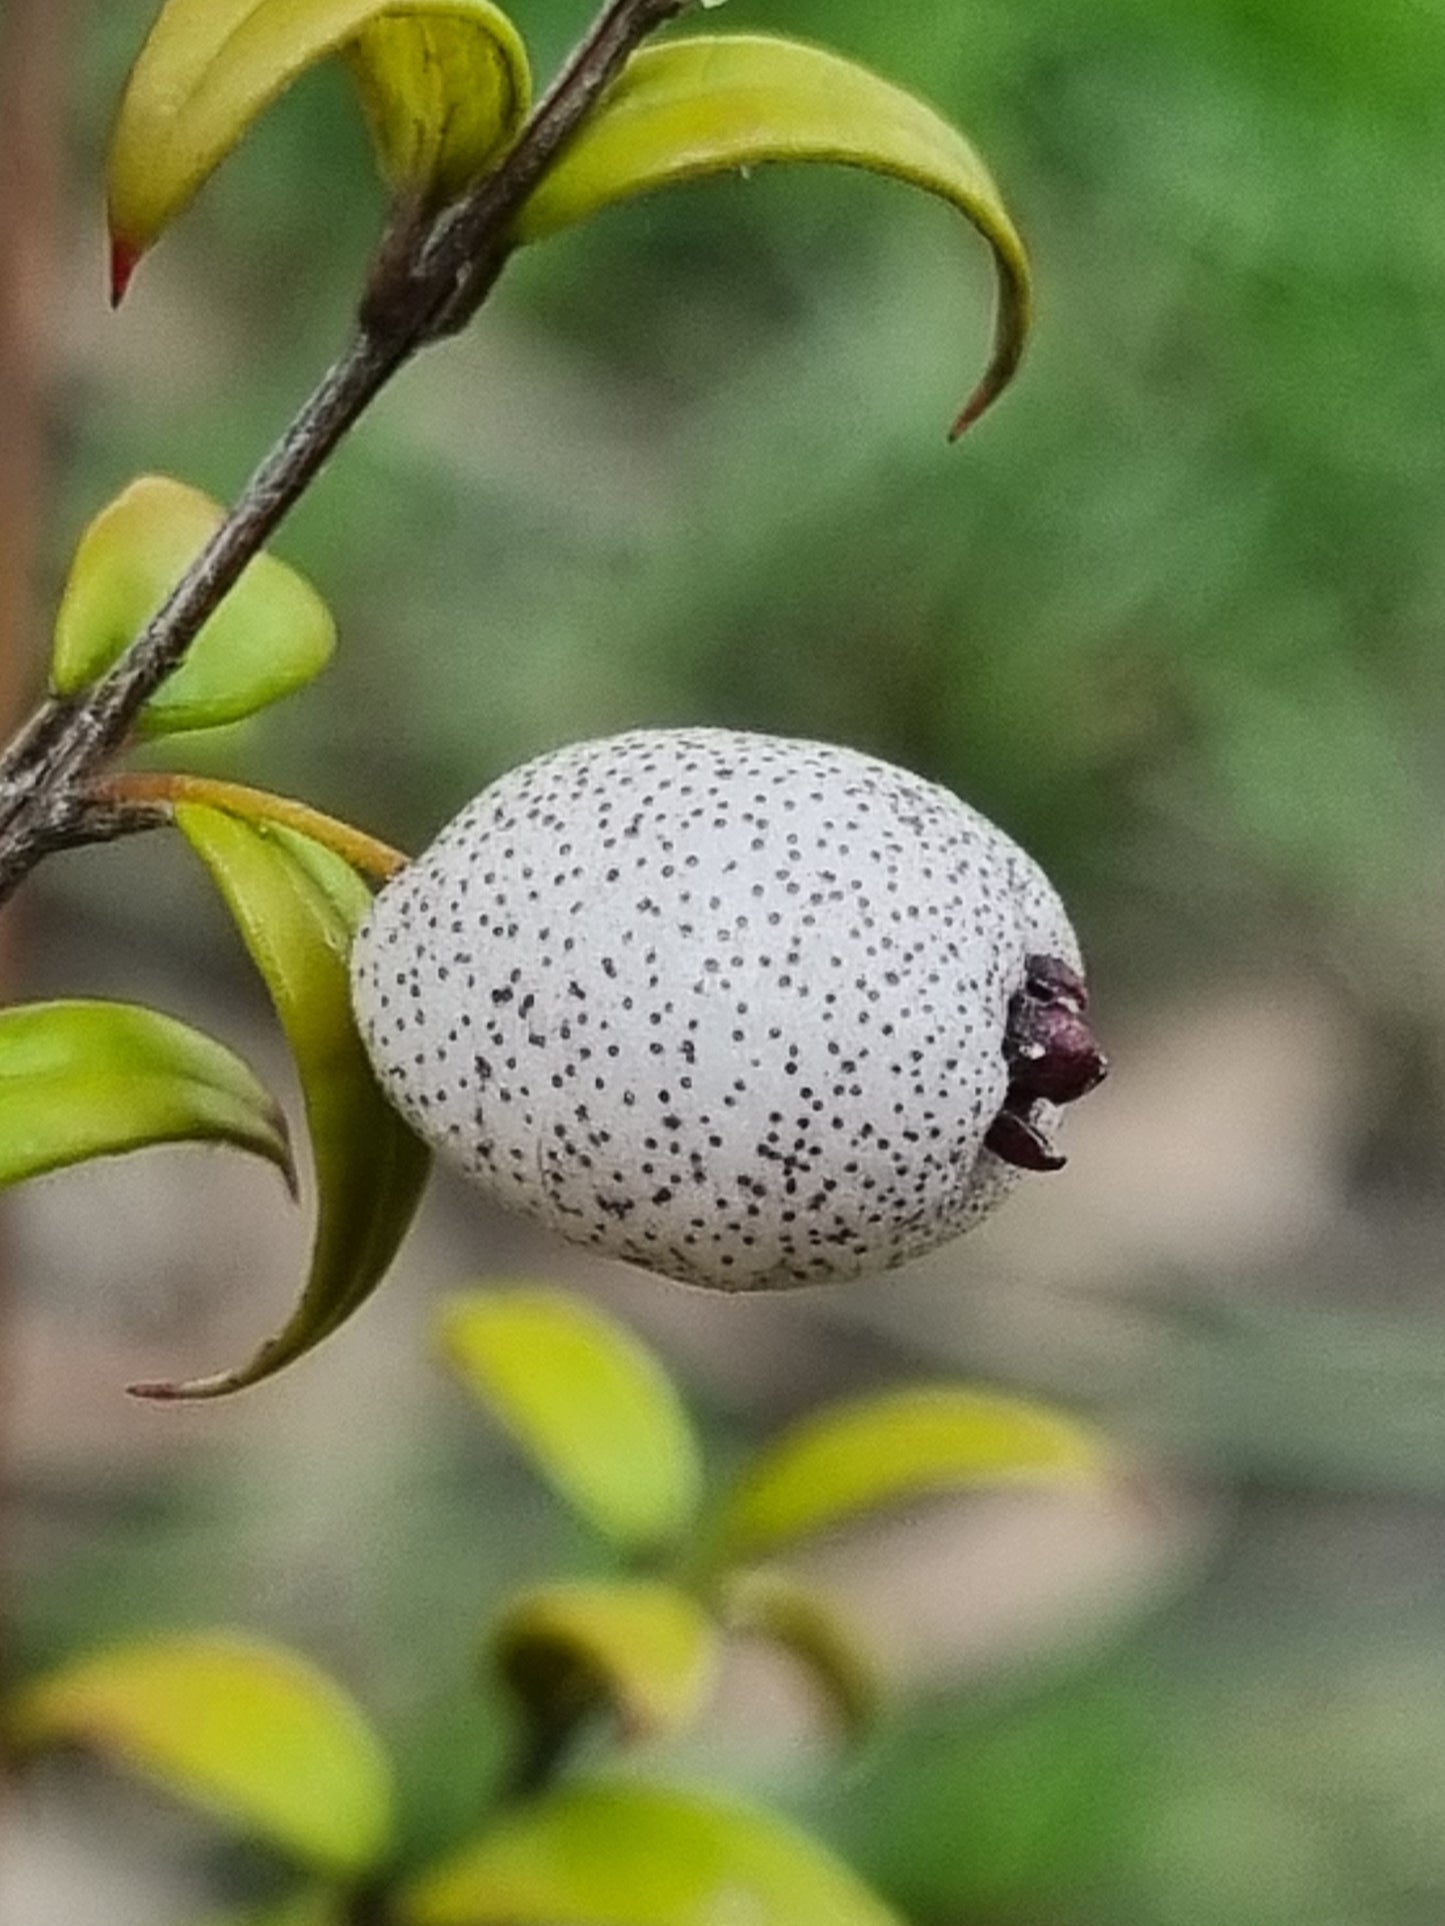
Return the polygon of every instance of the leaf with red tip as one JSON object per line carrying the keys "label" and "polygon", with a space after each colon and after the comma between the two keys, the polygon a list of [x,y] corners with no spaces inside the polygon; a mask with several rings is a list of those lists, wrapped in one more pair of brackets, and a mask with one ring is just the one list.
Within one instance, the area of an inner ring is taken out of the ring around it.
{"label": "leaf with red tip", "polygon": [[196,1381],[133,1386],[137,1395],[160,1399],[208,1399],[254,1385],[306,1353],[345,1322],[380,1283],[415,1214],[429,1169],[429,1154],[401,1122],[377,1088],[351,1013],[347,958],[353,933],[371,898],[356,872],[317,844],[308,846],[302,861],[291,832],[264,830],[207,807],[183,804],[174,810],[176,823],[208,868],[270,993],[295,1058],[303,1090],[318,1187],[318,1218],[309,1277],[300,1302],[284,1328],[241,1367]]}
{"label": "leaf with red tip", "polygon": [[139,248],[120,238],[114,238],[111,243],[110,254],[110,300],[112,308],[118,308],[123,301],[142,256]]}
{"label": "leaf with red tip", "polygon": [[639,52],[538,185],[518,219],[519,241],[538,240],[613,205],[671,184],[780,161],[835,162],[893,177],[929,191],[955,206],[980,231],[992,250],[998,281],[998,304],[993,352],[987,371],[952,426],[955,437],[980,416],[1010,381],[1020,359],[1030,323],[1030,276],[1024,248],[984,162],[964,136],[927,103],[855,62],[819,47],[768,36],[683,38]]}
{"label": "leaf with red tip", "polygon": [[392,1796],[388,1765],[361,1711],[329,1678],[287,1650],[234,1636],[210,1634],[151,1639],[88,1656],[19,1690],[4,1710],[9,1740],[23,1750],[80,1744],[140,1773],[156,1785],[332,1876],[353,1877],[370,1869],[385,1850],[390,1833]]}
{"label": "leaf with red tip", "polygon": [[112,139],[107,175],[115,299],[122,297],[138,260],[185,207],[264,110],[304,72],[327,56],[342,55],[353,72],[383,174],[397,199],[441,206],[499,162],[525,118],[531,96],[526,50],[508,17],[488,0],[166,0],[130,76]]}

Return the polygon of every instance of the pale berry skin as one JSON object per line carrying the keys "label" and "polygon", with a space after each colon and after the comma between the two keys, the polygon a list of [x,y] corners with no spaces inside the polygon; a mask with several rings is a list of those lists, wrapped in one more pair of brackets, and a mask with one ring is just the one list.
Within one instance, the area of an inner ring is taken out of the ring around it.
{"label": "pale berry skin", "polygon": [[[382,1086],[416,1131],[496,1200],[597,1251],[690,1283],[736,1291],[828,1282],[889,1268],[970,1229],[1021,1180],[1008,1135],[1017,1122],[1046,1148],[1071,1085],[1033,1087],[1080,1039],[1066,1024],[1082,1017],[1082,960],[1067,914],[1037,864],[984,817],[939,786],[848,748],[718,730],[650,730],[566,747],[500,777],[382,891],[353,948],[353,996],[361,1031]],[[1024,994],[1042,962],[1056,971],[1041,998]],[[1007,1107],[1000,1156],[985,1144]]]}

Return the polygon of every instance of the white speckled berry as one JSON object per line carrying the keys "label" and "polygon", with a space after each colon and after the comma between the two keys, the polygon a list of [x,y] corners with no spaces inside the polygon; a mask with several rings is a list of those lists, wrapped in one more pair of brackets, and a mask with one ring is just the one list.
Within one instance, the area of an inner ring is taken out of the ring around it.
{"label": "white speckled berry", "polygon": [[419,1133],[492,1195],[576,1241],[675,1278],[730,1290],[824,1282],[890,1266],[953,1237],[989,1213],[1020,1177],[983,1145],[1009,1085],[1004,1026],[1031,953],[1081,963],[1064,908],[1035,863],[990,822],[940,787],[851,749],[717,730],[647,731],[571,746],[498,779],[381,893],[354,946],[353,993],[361,1030],[384,1089]]}

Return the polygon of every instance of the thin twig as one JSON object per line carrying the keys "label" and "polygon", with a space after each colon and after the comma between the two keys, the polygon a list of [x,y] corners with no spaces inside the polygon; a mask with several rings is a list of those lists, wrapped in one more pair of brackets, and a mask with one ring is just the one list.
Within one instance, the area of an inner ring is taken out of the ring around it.
{"label": "thin twig", "polygon": [[73,849],[108,843],[168,827],[172,821],[172,810],[157,804],[76,797],[56,811],[53,834],[56,847]]}
{"label": "thin twig", "polygon": [[334,449],[401,367],[429,342],[461,325],[489,293],[508,257],[512,224],[532,189],[635,48],[656,28],[683,10],[688,0],[608,0],[500,167],[459,204],[416,232],[411,262],[388,260],[385,289],[371,288],[358,332],[260,466],[227,517],[160,610],[107,674],[83,696],[44,703],[0,757],[0,904],[47,854],[72,839],[83,788],[121,749],[143,704],[180,665],[201,628],[324,466]]}
{"label": "thin twig", "polygon": [[[151,821],[135,821],[135,830],[169,823],[177,805],[198,804],[249,820],[292,830],[331,850],[372,881],[385,882],[407,864],[405,854],[343,821],[301,802],[248,786],[190,774],[123,772],[89,783],[83,797],[87,813],[82,821],[104,820],[107,809],[119,821],[129,812],[151,812]],[[130,833],[124,828],[112,833]]]}

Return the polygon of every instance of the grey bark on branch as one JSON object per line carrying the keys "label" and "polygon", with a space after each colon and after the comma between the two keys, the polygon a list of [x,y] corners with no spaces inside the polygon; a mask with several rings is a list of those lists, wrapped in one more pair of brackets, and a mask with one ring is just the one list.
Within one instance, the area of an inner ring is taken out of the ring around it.
{"label": "grey bark on branch", "polygon": [[316,478],[335,449],[396,373],[427,344],[459,329],[485,300],[506,262],[511,225],[535,185],[635,49],[655,30],[685,10],[690,0],[608,0],[536,108],[501,166],[462,200],[431,219],[401,221],[385,245],[362,306],[358,330],[264,459],[230,512],[160,610],[102,679],[80,696],[45,700],[0,755],[0,905],[47,854],[76,842],[78,815],[84,785],[123,748],[142,706],[178,667],[206,621]]}

